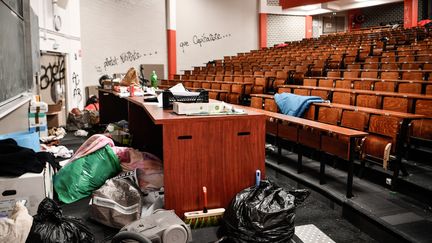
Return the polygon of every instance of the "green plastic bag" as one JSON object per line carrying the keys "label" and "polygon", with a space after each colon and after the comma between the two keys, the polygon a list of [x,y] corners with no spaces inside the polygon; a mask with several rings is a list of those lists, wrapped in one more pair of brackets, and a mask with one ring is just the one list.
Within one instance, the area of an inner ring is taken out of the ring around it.
{"label": "green plastic bag", "polygon": [[58,195],[59,200],[65,203],[71,203],[88,196],[95,190],[102,186],[106,180],[118,174],[121,170],[119,159],[109,145],[106,146],[90,154],[76,160],[68,164],[59,171],[54,177],[54,188]]}

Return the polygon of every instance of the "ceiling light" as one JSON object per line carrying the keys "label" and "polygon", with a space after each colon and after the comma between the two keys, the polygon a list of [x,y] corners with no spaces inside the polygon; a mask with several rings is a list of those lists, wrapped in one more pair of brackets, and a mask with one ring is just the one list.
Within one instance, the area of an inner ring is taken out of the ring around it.
{"label": "ceiling light", "polygon": [[366,2],[371,0],[354,0],[357,2]]}

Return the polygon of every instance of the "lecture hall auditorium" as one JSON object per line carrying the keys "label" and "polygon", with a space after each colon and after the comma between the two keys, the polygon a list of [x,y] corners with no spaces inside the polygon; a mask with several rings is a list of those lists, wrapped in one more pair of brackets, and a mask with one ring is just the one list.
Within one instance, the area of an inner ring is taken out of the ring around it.
{"label": "lecture hall auditorium", "polygon": [[[90,133],[109,133],[112,126],[128,133],[121,145],[142,155],[144,151],[158,157],[158,189],[139,196],[163,198],[165,209],[172,210],[171,215],[183,217],[185,212],[218,208],[232,209],[229,202],[244,188],[259,189],[264,180],[256,180],[257,168],[268,179],[276,184],[277,191],[301,195],[296,189],[309,191],[310,195],[301,203],[288,196],[270,203],[285,205],[289,198],[289,222],[274,227],[292,225],[292,243],[327,242],[374,243],[432,242],[432,0],[80,0],[0,0],[0,136],[29,130],[30,100],[34,94],[56,111],[42,113],[49,120],[45,127],[66,127],[72,111],[84,111],[88,97],[98,96],[100,121]],[[81,198],[69,203],[60,200],[58,192],[40,192],[43,196],[54,197],[64,218],[77,217],[94,237],[94,242],[111,242],[121,227],[111,228],[110,221],[121,220],[127,206],[107,217],[105,224],[98,222],[90,204],[95,188]],[[227,113],[177,115],[172,109],[157,107],[155,95],[181,83],[187,90],[209,95],[207,101],[228,103],[230,108]],[[219,225],[190,230],[191,243],[230,242]],[[75,152],[90,139],[73,130],[60,140],[60,144]],[[242,234],[252,243],[259,234],[258,212],[240,216],[252,218],[252,230]],[[147,97],[131,94],[130,90],[150,85],[153,78],[158,89]],[[67,181],[94,174],[77,169],[79,176],[66,176],[64,193],[80,193],[67,186],[82,186]],[[135,81],[119,88],[129,69]],[[38,184],[59,182],[65,165],[54,177]],[[153,216],[154,199],[148,208],[136,212]],[[25,187],[25,196],[36,191],[35,183]],[[262,213],[277,218],[280,212]],[[100,159],[105,170],[108,160]],[[36,215],[37,205],[31,205]]]}
{"label": "lecture hall auditorium", "polygon": [[[340,207],[345,218],[380,242],[432,242],[432,236],[429,232],[431,228],[432,169],[431,165],[432,139],[432,36],[430,27],[417,24],[420,20],[427,19],[430,13],[431,3],[426,1],[405,1],[399,5],[389,4],[375,7],[382,10],[403,5],[403,15],[394,20],[380,18],[376,25],[364,25],[365,20],[371,17],[371,7],[346,10],[347,29],[312,37],[311,31],[316,29],[315,18],[324,22],[322,28],[332,28],[333,20],[340,15],[335,12],[306,17],[306,38],[294,41],[287,41],[269,46],[263,41],[259,49],[211,60],[207,63],[173,75],[168,79],[162,80],[162,87],[169,87],[181,83],[190,90],[207,89],[211,99],[249,106],[264,113],[267,117],[266,126],[267,139],[266,166],[313,190],[322,194]],[[283,114],[274,97],[282,93],[290,93],[303,96],[317,96],[328,102],[312,104],[301,117],[295,118]],[[325,10],[338,3],[319,1],[278,1],[282,8],[292,11],[308,9]],[[272,28],[264,23],[260,28],[260,37],[266,38],[266,28]],[[359,3],[364,1],[335,1],[342,5],[346,2]],[[260,21],[265,21],[267,14],[261,14]],[[419,9],[418,4],[422,4],[423,9]]]}

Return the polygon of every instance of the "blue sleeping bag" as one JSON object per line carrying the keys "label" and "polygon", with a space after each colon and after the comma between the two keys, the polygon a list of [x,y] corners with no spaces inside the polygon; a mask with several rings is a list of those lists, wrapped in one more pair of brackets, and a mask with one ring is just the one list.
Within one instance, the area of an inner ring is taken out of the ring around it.
{"label": "blue sleeping bag", "polygon": [[316,96],[304,96],[288,93],[283,93],[279,94],[275,94],[274,98],[277,105],[278,105],[279,109],[283,114],[297,117],[301,117],[303,114],[309,107],[311,103],[320,103],[325,101],[321,98]]}

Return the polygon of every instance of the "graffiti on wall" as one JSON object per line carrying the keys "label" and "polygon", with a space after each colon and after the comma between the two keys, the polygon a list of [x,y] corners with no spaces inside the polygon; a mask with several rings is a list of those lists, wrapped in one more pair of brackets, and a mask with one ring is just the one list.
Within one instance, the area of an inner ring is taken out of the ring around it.
{"label": "graffiti on wall", "polygon": [[73,96],[75,100],[79,103],[82,101],[82,94],[81,89],[79,83],[80,85],[80,80],[79,75],[74,72],[72,74],[73,92]]}
{"label": "graffiti on wall", "polygon": [[55,104],[63,98],[64,87],[65,83],[65,72],[66,74],[65,66],[65,56],[49,55],[43,55],[41,62],[41,74],[39,84],[41,91],[49,89],[51,99]]}
{"label": "graffiti on wall", "polygon": [[142,52],[134,50],[130,51],[128,51],[121,53],[118,55],[109,56],[104,58],[103,65],[96,65],[95,68],[98,73],[102,73],[111,67],[118,66],[118,65],[130,62],[134,62],[143,58],[144,57],[150,57],[158,54],[158,51],[150,51]]}
{"label": "graffiti on wall", "polygon": [[184,54],[185,51],[185,47],[186,48],[193,46],[203,47],[205,46],[204,44],[206,43],[218,41],[226,38],[231,37],[231,34],[222,34],[215,32],[217,33],[212,33],[208,34],[204,33],[200,35],[196,35],[198,34],[192,36],[192,41],[180,41],[179,46]]}

